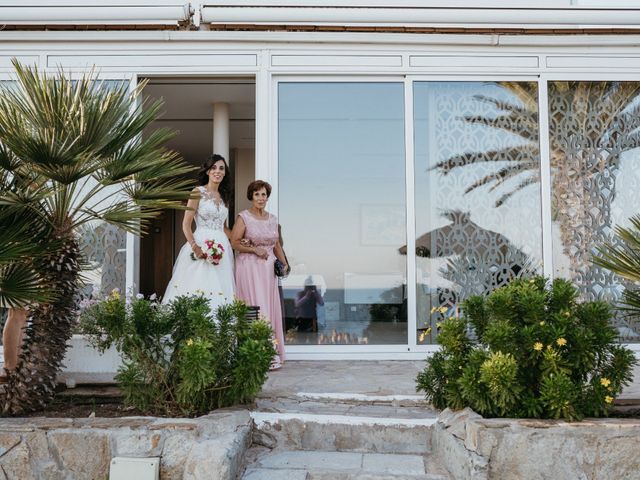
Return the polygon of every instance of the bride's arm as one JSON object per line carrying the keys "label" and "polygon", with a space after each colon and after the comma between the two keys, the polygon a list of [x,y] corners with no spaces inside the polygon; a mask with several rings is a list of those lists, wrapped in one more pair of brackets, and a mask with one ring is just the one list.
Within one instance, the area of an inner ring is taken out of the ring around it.
{"label": "bride's arm", "polygon": [[[187,206],[188,210],[185,211],[182,224],[182,229],[187,241],[191,246],[194,253],[197,257],[201,257],[203,253],[199,246],[196,244],[191,227],[195,216],[195,213],[199,204],[199,197],[189,199]],[[197,188],[192,191],[198,193]]]}

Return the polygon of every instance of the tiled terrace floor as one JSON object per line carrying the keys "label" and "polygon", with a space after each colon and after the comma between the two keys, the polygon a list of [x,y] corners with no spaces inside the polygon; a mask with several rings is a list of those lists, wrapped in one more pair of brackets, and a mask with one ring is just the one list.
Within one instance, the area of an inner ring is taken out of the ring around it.
{"label": "tiled terrace floor", "polygon": [[[281,370],[271,372],[261,394],[262,397],[291,397],[299,393],[361,395],[400,396],[415,396],[415,377],[424,366],[424,361],[287,361]],[[640,400],[640,366],[635,366],[635,382],[627,387],[620,398]]]}

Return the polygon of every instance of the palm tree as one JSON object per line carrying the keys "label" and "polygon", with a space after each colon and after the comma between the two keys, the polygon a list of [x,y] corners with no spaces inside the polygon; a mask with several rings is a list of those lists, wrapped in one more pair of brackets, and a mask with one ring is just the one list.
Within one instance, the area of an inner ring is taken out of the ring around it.
{"label": "palm tree", "polygon": [[[552,172],[552,214],[559,227],[564,254],[570,259],[570,274],[585,297],[594,297],[590,285],[602,282],[604,271],[590,263],[593,245],[605,240],[611,220],[611,208],[621,156],[625,152],[640,146],[640,105],[638,101],[640,82],[577,82],[555,81],[548,83],[550,160]],[[514,194],[540,182],[537,85],[533,83],[500,82],[501,87],[509,93],[513,100],[501,100],[480,95],[474,97],[478,101],[489,105],[499,113],[495,115],[463,116],[464,122],[502,130],[520,140],[519,144],[488,151],[467,152],[446,159],[432,167],[444,175],[473,164],[483,163],[497,165],[494,170],[468,185],[465,194],[485,186],[491,192],[501,187],[505,189],[495,202],[496,207],[506,204]]]}
{"label": "palm tree", "polygon": [[[162,147],[173,134],[166,130],[158,130],[144,137],[140,133],[159,116],[160,102],[149,105],[137,101],[144,85],[129,93],[126,83],[113,87],[97,80],[93,71],[76,81],[69,80],[62,71],[55,75],[43,75],[35,68],[26,68],[14,61],[18,88],[4,88],[0,95],[0,137],[6,157],[0,166],[2,185],[0,204],[5,216],[20,210],[29,211],[36,221],[36,231],[10,228],[14,235],[13,244],[40,253],[25,260],[25,251],[18,252],[19,261],[3,264],[15,268],[30,272],[31,278],[23,281],[19,293],[22,302],[30,296],[28,290],[44,284],[53,299],[34,303],[29,308],[31,321],[26,331],[22,353],[16,369],[9,376],[8,382],[0,388],[0,409],[5,414],[18,414],[43,407],[53,396],[56,378],[76,316],[76,294],[79,290],[82,258],[77,238],[78,230],[91,222],[103,221],[140,235],[147,222],[165,208],[181,208],[181,201],[189,197],[189,182],[182,176],[191,170],[174,152],[167,151]],[[32,244],[25,247],[25,237]]]}

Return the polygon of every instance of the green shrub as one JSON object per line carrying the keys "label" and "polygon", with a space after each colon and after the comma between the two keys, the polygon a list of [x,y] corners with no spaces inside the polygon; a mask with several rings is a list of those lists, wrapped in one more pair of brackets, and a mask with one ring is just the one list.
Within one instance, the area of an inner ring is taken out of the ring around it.
{"label": "green shrub", "polygon": [[110,297],[87,307],[81,315],[81,327],[96,348],[103,350],[114,344],[123,356],[123,364],[116,377],[124,392],[125,403],[147,413],[167,415],[198,415],[220,407],[251,401],[262,387],[275,352],[270,325],[263,321],[251,321],[246,320],[247,306],[241,301],[219,307],[214,323],[207,299],[201,296],[181,296],[167,306],[142,298],[137,298],[128,303],[115,291]]}
{"label": "green shrub", "polygon": [[578,303],[576,290],[567,280],[555,279],[550,286],[544,277],[535,277],[530,279],[518,279],[486,296],[472,296],[462,304],[463,318],[447,318],[441,325],[438,339],[442,349],[429,358],[425,369],[417,376],[417,387],[436,408],[460,409],[468,406],[483,416],[500,417],[562,418],[570,420],[607,415],[615,398],[630,381],[632,368],[636,361],[633,352],[616,343],[616,332],[610,324],[611,312],[608,304],[599,301]]}

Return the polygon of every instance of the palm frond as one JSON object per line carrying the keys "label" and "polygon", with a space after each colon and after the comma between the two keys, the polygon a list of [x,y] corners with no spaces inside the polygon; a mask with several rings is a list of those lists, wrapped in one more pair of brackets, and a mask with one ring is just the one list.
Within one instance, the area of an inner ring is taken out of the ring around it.
{"label": "palm frond", "polygon": [[488,174],[477,180],[464,190],[464,194],[467,194],[478,188],[490,184],[492,184],[488,191],[493,191],[507,181],[523,172],[530,170],[533,162],[520,162],[516,165],[510,165]]}
{"label": "palm frond", "polygon": [[616,227],[615,232],[616,236],[619,241],[614,243],[610,242],[596,247],[598,254],[593,260],[595,264],[607,269],[620,276],[634,282],[640,282],[640,216],[635,216],[630,219],[633,228]]}
{"label": "palm frond", "polygon": [[55,298],[54,292],[48,290],[46,286],[42,283],[40,275],[31,267],[26,263],[14,263],[10,264],[0,265],[0,307],[9,308],[23,308],[32,303],[37,302],[49,302]]}
{"label": "palm frond", "polygon": [[498,129],[517,136],[529,141],[538,142],[538,126],[537,115],[526,115],[516,116],[511,114],[493,117],[479,116],[465,116],[461,117],[464,122],[471,124],[476,124]]}
{"label": "palm frond", "polygon": [[540,179],[539,174],[535,174],[530,177],[525,179],[522,181],[508,192],[502,195],[495,203],[495,207],[499,207],[505,204],[511,197],[517,193],[522,191],[527,187],[539,183]]}
{"label": "palm frond", "polygon": [[538,158],[539,154],[539,149],[537,144],[526,144],[513,147],[491,150],[484,152],[471,152],[453,156],[430,167],[429,170],[440,170],[443,175],[447,175],[453,171],[453,169],[479,163],[507,162],[516,163],[523,161],[529,161],[533,158]]}

